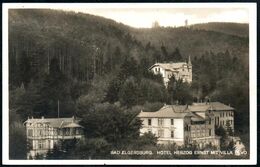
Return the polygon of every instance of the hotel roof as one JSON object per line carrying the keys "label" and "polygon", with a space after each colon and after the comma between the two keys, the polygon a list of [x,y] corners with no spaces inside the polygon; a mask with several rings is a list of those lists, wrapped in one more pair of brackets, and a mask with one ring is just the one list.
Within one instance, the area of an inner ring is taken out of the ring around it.
{"label": "hotel roof", "polygon": [[159,66],[165,69],[166,70],[168,70],[175,71],[173,70],[181,68],[188,63],[184,62],[178,62],[176,63],[157,63],[151,66],[149,69],[151,69],[156,66]]}
{"label": "hotel roof", "polygon": [[[195,117],[193,116],[199,117],[205,119],[206,117],[206,115],[196,114],[194,115],[194,112],[206,112],[207,110],[216,111],[228,111],[233,110],[235,109],[231,107],[219,102],[212,102],[208,103],[194,103],[191,105],[164,105],[162,108],[155,112],[145,112],[141,111],[138,116],[139,117],[161,118],[166,118],[170,117],[179,118],[183,118],[186,116],[190,116]],[[193,113],[192,115],[188,114],[190,113]]]}
{"label": "hotel roof", "polygon": [[190,111],[194,112],[197,111],[206,111],[208,110],[219,111],[234,110],[234,108],[219,102],[210,102],[206,103],[194,103],[188,107]]}

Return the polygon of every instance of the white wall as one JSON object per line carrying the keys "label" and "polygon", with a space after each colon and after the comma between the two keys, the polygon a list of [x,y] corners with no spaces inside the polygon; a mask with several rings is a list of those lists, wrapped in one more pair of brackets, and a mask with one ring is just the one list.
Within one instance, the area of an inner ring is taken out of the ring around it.
{"label": "white wall", "polygon": [[[143,119],[143,125],[141,129],[140,130],[141,136],[143,133],[147,133],[150,129],[151,131],[151,132],[157,136],[158,136],[158,130],[163,129],[164,131],[164,136],[161,138],[163,139],[167,139],[171,140],[178,139],[183,140],[184,138],[184,123],[182,118],[173,118],[174,120],[174,125],[171,125],[171,118],[163,118],[163,124],[162,126],[158,126],[158,118],[141,118],[142,121]],[[150,119],[152,120],[152,124],[150,127],[148,124],[148,119]],[[174,138],[171,138],[171,133],[172,129],[174,132]]]}

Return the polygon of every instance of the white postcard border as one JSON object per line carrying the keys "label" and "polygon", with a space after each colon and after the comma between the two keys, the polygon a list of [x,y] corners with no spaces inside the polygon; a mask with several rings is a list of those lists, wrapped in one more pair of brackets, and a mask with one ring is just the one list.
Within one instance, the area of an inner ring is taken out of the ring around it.
{"label": "white postcard border", "polygon": [[[256,11],[257,7],[256,3],[101,3],[31,3],[2,3],[2,49],[2,72],[3,76],[2,81],[2,88],[3,92],[2,97],[2,159],[2,164],[17,165],[25,164],[36,165],[50,165],[57,164],[61,165],[63,164],[70,165],[97,164],[95,165],[114,164],[152,164],[157,165],[162,164],[169,165],[173,164],[177,165],[182,164],[199,164],[204,165],[209,164],[230,165],[237,164],[235,165],[256,164],[257,160],[257,84],[257,54],[256,50],[257,46],[256,41],[257,36],[256,31]],[[250,159],[246,160],[195,160],[10,160],[9,157],[9,113],[8,106],[9,102],[8,85],[8,15],[8,9],[23,8],[42,8],[61,7],[68,8],[81,8],[85,7],[90,8],[152,8],[211,8],[245,8],[249,9],[249,68],[250,104]]]}

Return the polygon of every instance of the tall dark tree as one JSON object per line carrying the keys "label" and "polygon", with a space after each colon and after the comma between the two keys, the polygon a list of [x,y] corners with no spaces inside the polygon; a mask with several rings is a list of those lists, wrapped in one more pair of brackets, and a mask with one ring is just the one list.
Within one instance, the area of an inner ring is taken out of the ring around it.
{"label": "tall dark tree", "polygon": [[175,48],[175,49],[171,55],[169,56],[169,60],[168,61],[178,62],[183,61],[183,58],[180,52],[179,48]]}
{"label": "tall dark tree", "polygon": [[167,48],[163,45],[162,44],[161,49],[162,57],[163,55],[162,61],[169,61],[168,53]]}
{"label": "tall dark tree", "polygon": [[[81,124],[85,127],[84,131],[85,129],[86,138],[92,138],[101,137],[105,138],[105,140],[116,145],[117,144],[122,144],[123,140],[134,139],[139,136],[139,129],[141,125],[141,124],[140,120],[136,117],[137,113],[133,113],[124,111],[118,107],[117,106],[106,103],[102,104],[100,104],[95,107],[95,112],[89,112],[84,115]],[[110,121],[107,120],[109,119]],[[92,130],[95,129],[94,131]]]}
{"label": "tall dark tree", "polygon": [[127,78],[131,76],[132,76],[136,77],[138,74],[138,66],[137,61],[132,57],[128,57],[130,58],[126,58],[120,68],[120,71],[118,76],[120,80],[124,81]]}
{"label": "tall dark tree", "polygon": [[31,75],[31,59],[30,59],[25,51],[23,51],[19,60],[18,64],[19,70],[17,71],[18,73],[17,77],[18,76],[19,78],[18,83],[20,84],[24,83],[25,87],[27,86],[27,85],[30,81],[32,76]]}
{"label": "tall dark tree", "polygon": [[[45,80],[41,89],[41,97],[43,101],[42,104],[44,106],[48,106],[49,110],[45,111],[50,113],[41,113],[43,114],[47,114],[50,116],[57,116],[58,104],[59,102],[60,107],[70,101],[71,101],[70,93],[70,89],[68,79],[61,71],[59,65],[58,59],[54,58],[51,62],[50,67],[50,71],[49,75],[46,76]],[[66,114],[66,112],[71,112],[69,108],[67,108],[63,107],[63,111],[60,116],[65,113],[64,117]],[[72,115],[72,112],[71,114],[68,115]]]}
{"label": "tall dark tree", "polygon": [[189,83],[184,82],[180,79],[181,80],[176,80],[174,76],[173,75],[170,79],[169,83],[168,81],[168,86],[167,88],[169,96],[169,101],[172,105],[173,103],[184,104],[191,104],[193,100],[193,98],[191,94],[191,85],[187,84]]}
{"label": "tall dark tree", "polygon": [[122,86],[119,92],[119,100],[121,103],[122,104],[128,107],[130,107],[134,105],[138,104],[139,101],[138,96],[138,85],[136,79],[132,77],[128,78]]}

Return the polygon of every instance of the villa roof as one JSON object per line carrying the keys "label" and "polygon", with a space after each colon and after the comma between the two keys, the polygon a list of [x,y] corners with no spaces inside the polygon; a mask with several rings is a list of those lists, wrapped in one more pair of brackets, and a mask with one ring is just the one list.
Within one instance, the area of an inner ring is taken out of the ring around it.
{"label": "villa roof", "polygon": [[176,71],[174,70],[177,69],[181,68],[188,63],[184,62],[178,62],[176,63],[157,63],[151,66],[149,69],[151,69],[156,66],[159,66],[165,69],[166,70]]}
{"label": "villa roof", "polygon": [[23,123],[43,123],[47,124],[52,127],[57,128],[74,127],[82,127],[82,126],[78,124],[79,120],[74,118],[75,117],[67,118],[45,118],[43,117],[38,119],[32,118],[27,120]]}

